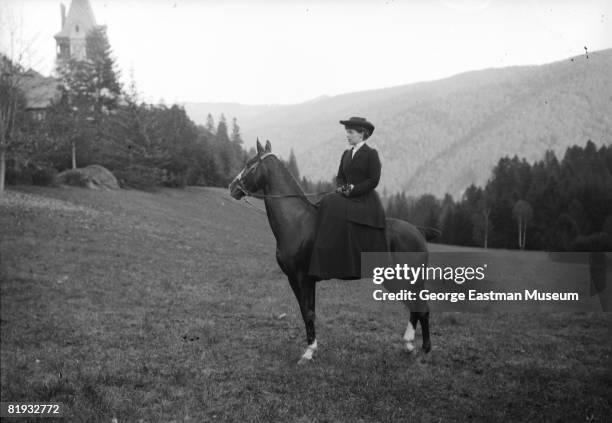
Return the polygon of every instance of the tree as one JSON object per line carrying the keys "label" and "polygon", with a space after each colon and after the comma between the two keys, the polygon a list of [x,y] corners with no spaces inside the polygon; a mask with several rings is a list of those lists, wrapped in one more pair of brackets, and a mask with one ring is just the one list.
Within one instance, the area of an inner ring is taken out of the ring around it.
{"label": "tree", "polygon": [[605,220],[601,228],[601,232],[604,232],[612,236],[612,215],[608,215],[608,216]]}
{"label": "tree", "polygon": [[531,222],[533,215],[533,211],[531,205],[527,201],[523,200],[518,200],[513,209],[513,217],[517,220],[518,226],[518,244],[520,249],[524,249],[526,241],[526,231],[527,225]]}
{"label": "tree", "polygon": [[6,56],[0,53],[0,195],[4,192],[6,168],[6,154],[16,147],[18,139],[18,131],[25,117],[25,108],[26,102],[24,93],[20,89],[20,82],[24,72],[21,66],[15,63]]}
{"label": "tree", "polygon": [[415,224],[427,227],[439,228],[440,223],[439,219],[441,211],[441,206],[438,199],[434,196],[430,194],[425,194],[420,196],[417,200],[412,203],[406,220],[407,220]]}
{"label": "tree", "polygon": [[232,132],[230,138],[232,149],[231,172],[232,176],[238,173],[247,159],[246,153],[243,148],[243,141],[241,137],[240,128],[236,119],[235,116],[232,120]]}
{"label": "tree", "polygon": [[191,147],[190,156],[194,159],[194,163],[189,171],[188,180],[188,185],[222,185],[218,172],[214,158],[214,152],[210,140],[211,134],[202,127],[198,127],[198,137],[195,144]]}
{"label": "tree", "polygon": [[287,168],[291,174],[295,177],[295,179],[299,181],[300,179],[300,174],[299,169],[297,164],[297,160],[295,155],[293,149],[291,149],[289,159],[287,164]]}
{"label": "tree", "polygon": [[531,179],[529,163],[515,156],[511,158],[503,156],[493,170],[492,175],[485,188],[486,200],[486,207],[480,207],[481,212],[488,214],[488,218],[482,217],[483,227],[487,222],[495,224],[495,233],[489,228],[488,244],[495,247],[509,248],[514,245],[515,233],[515,225],[511,210],[518,199],[526,198]]}
{"label": "tree", "polygon": [[97,26],[88,33],[86,40],[86,52],[88,60],[91,62],[93,74],[92,87],[95,94],[95,109],[97,113],[105,110],[109,111],[116,108],[120,97],[122,93],[122,88],[119,82],[120,74],[112,57],[112,52],[110,44],[107,37],[105,26]]}
{"label": "tree", "polygon": [[442,201],[439,219],[441,234],[437,241],[441,243],[451,243],[455,242],[456,214],[456,206],[451,195],[446,193]]}
{"label": "tree", "polygon": [[489,236],[493,226],[491,222],[491,218],[492,204],[490,199],[490,195],[487,190],[471,185],[464,194],[464,199],[471,215],[473,227],[473,240],[478,245],[483,245],[484,249],[488,248],[489,242]]}
{"label": "tree", "polygon": [[559,205],[562,199],[562,190],[559,179],[559,163],[553,151],[549,150],[544,154],[544,160],[535,162],[531,168],[531,183],[527,192],[525,199],[532,207],[534,211],[530,241],[530,248],[539,249],[548,247],[547,242],[551,228],[551,223],[559,216]]}
{"label": "tree", "polygon": [[220,170],[224,180],[224,183],[230,181],[232,170],[232,161],[233,151],[228,134],[225,116],[221,113],[217,127],[215,139],[217,147]]}
{"label": "tree", "polygon": [[553,250],[567,251],[571,251],[571,242],[575,239],[579,232],[576,223],[570,215],[566,213],[562,213],[554,222],[553,229],[550,233],[550,239],[547,244],[550,245]]}
{"label": "tree", "polygon": [[[85,162],[99,161],[99,155],[104,152],[103,145],[100,145],[101,129],[108,115],[118,107],[122,92],[122,88],[118,80],[119,73],[116,69],[115,62],[111,55],[111,49],[106,33],[105,27],[100,26],[93,29],[87,34],[86,43],[86,60],[69,59],[58,63],[58,73],[60,77],[60,90],[62,98],[56,107],[63,111],[66,140],[70,147],[72,169],[77,168],[77,150],[80,150]],[[115,148],[112,144],[105,148]]]}
{"label": "tree", "polygon": [[232,120],[232,132],[230,138],[231,142],[235,144],[240,147],[242,146],[243,142],[241,138],[240,128],[237,122],[237,118],[236,120],[235,116]]}
{"label": "tree", "polygon": [[67,143],[70,147],[72,168],[77,169],[77,147],[85,149],[91,135],[92,123],[95,119],[97,101],[94,80],[95,73],[92,62],[70,59],[60,64],[58,71],[60,78],[60,86],[61,98],[54,105],[65,118],[63,122]]}
{"label": "tree", "polygon": [[212,113],[208,113],[207,117],[206,126],[205,125],[206,130],[212,134],[215,134],[215,126],[214,119],[211,114]]}
{"label": "tree", "polygon": [[388,217],[398,218],[400,219],[407,220],[411,217],[409,216],[411,207],[407,198],[404,192],[393,194],[389,199],[387,205],[386,213]]}
{"label": "tree", "polygon": [[490,203],[485,196],[479,201],[478,209],[479,209],[475,216],[476,216],[476,222],[477,222],[474,226],[476,230],[482,234],[483,248],[488,248],[489,234],[492,228],[490,217],[492,208]]}

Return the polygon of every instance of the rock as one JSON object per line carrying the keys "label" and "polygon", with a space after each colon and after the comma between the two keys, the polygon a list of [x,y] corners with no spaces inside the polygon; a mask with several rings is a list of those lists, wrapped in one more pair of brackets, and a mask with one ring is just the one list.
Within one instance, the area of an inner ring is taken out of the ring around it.
{"label": "rock", "polygon": [[57,176],[59,183],[63,184],[83,187],[91,189],[119,189],[119,185],[117,180],[113,174],[107,169],[99,165],[91,165],[84,168],[74,169],[67,170],[58,174]]}

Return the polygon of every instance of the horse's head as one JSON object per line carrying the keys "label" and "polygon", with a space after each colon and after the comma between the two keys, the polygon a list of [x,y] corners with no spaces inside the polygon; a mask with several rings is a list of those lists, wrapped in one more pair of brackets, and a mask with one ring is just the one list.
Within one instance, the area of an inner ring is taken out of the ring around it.
{"label": "horse's head", "polygon": [[245,196],[262,189],[266,183],[266,166],[263,160],[270,155],[274,156],[271,151],[271,144],[268,139],[264,148],[257,139],[257,154],[246,162],[244,167],[229,185],[230,195],[236,199],[240,199]]}

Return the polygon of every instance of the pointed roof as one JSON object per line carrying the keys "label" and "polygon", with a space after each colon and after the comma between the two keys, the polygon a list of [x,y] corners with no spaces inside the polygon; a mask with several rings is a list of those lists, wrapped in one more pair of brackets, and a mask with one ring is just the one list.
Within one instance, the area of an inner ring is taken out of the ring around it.
{"label": "pointed roof", "polygon": [[[55,35],[55,38],[85,38],[86,34],[97,25],[89,0],[72,0],[69,11],[61,31]],[[77,32],[76,28],[78,24],[79,29]]]}

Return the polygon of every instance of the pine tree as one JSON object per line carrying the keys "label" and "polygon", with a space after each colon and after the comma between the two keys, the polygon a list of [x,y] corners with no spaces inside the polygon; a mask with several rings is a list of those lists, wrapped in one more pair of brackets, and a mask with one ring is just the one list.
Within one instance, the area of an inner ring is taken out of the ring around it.
{"label": "pine tree", "polygon": [[77,154],[85,164],[98,161],[108,150],[114,148],[113,144],[103,143],[100,140],[107,114],[118,107],[122,89],[118,79],[118,74],[114,60],[111,56],[111,49],[106,34],[106,30],[103,26],[92,29],[86,39],[86,60],[69,59],[58,64],[58,73],[60,77],[60,88],[61,98],[55,105],[56,111],[63,111],[55,115],[63,115],[63,124],[65,128],[65,143],[70,147],[72,167],[77,168]]}
{"label": "pine tree", "polygon": [[98,26],[91,30],[87,36],[86,41],[86,47],[87,57],[93,67],[93,87],[96,99],[96,110],[99,111],[104,109],[109,110],[115,109],[122,92],[121,84],[118,81],[120,74],[116,67],[115,61],[112,57],[112,52],[110,44],[107,37],[105,26]]}
{"label": "pine tree", "polygon": [[232,132],[230,138],[231,142],[233,143],[240,148],[242,147],[243,141],[241,137],[240,128],[237,122],[237,119],[234,117],[232,120]]}
{"label": "pine tree", "polygon": [[241,137],[240,128],[235,117],[232,120],[232,133],[230,138],[233,152],[232,159],[232,163],[231,170],[232,176],[238,173],[248,158],[243,148],[243,141]]}
{"label": "pine tree", "polygon": [[287,167],[290,173],[294,176],[296,180],[300,181],[300,174],[299,169],[297,164],[297,160],[295,155],[293,149],[291,149],[288,164],[287,162]]}
{"label": "pine tree", "polygon": [[219,166],[224,183],[230,181],[232,177],[233,159],[233,150],[230,139],[229,139],[225,116],[221,114],[218,122],[215,139],[217,147]]}
{"label": "pine tree", "polygon": [[215,126],[214,119],[210,113],[209,112],[207,116],[206,127],[205,125],[206,130],[212,134],[215,134]]}

